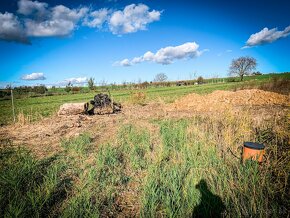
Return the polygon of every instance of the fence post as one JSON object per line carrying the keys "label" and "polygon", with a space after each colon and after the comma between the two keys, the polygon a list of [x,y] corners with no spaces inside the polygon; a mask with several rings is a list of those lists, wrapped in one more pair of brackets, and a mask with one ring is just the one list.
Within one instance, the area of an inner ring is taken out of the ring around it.
{"label": "fence post", "polygon": [[15,119],[15,113],[14,104],[13,93],[13,89],[11,85],[11,94],[12,106],[13,116],[14,124],[16,120]]}

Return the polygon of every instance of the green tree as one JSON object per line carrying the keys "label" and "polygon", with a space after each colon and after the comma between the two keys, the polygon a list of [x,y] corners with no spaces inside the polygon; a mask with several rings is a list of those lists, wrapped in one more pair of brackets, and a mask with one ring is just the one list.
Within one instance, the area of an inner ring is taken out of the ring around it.
{"label": "green tree", "polygon": [[201,76],[200,75],[197,79],[197,83],[199,84],[203,84],[204,82],[204,78]]}
{"label": "green tree", "polygon": [[66,86],[64,90],[68,93],[71,91],[72,87],[72,83],[70,81]]}
{"label": "green tree", "polygon": [[90,90],[94,90],[95,89],[95,85],[94,81],[95,79],[91,77],[92,78],[89,78],[88,82],[88,86]]}

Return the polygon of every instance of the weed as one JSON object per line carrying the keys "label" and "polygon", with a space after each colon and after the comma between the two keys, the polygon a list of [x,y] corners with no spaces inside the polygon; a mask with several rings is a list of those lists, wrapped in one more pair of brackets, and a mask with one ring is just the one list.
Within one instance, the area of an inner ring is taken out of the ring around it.
{"label": "weed", "polygon": [[143,105],[144,106],[146,102],[146,99],[147,97],[145,92],[132,92],[130,95],[129,103],[130,101],[133,104]]}

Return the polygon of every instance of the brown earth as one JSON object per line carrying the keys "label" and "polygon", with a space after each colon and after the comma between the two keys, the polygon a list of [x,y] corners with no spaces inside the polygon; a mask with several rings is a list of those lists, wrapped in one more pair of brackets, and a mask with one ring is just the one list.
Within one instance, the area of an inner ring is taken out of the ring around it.
{"label": "brown earth", "polygon": [[29,148],[39,157],[43,157],[61,150],[60,142],[64,139],[77,136],[84,132],[89,132],[92,137],[93,142],[97,145],[113,139],[121,125],[128,123],[133,123],[151,131],[158,131],[154,125],[150,121],[154,119],[180,118],[189,117],[196,115],[215,115],[212,113],[222,113],[226,110],[230,110],[235,113],[247,110],[254,118],[271,119],[275,116],[284,116],[288,113],[289,96],[282,95],[275,93],[252,89],[253,90],[243,90],[235,92],[225,91],[216,91],[210,94],[202,96],[195,94],[190,94],[179,99],[173,103],[167,105],[161,102],[151,103],[145,106],[133,105],[124,105],[121,113],[105,115],[98,115],[90,116],[82,115],[60,116],[55,115],[36,122],[24,125],[17,124],[6,126],[0,128],[0,147],[10,142],[15,145],[23,145]]}
{"label": "brown earth", "polygon": [[169,110],[189,110],[197,112],[204,112],[219,111],[231,108],[247,107],[268,106],[273,106],[277,105],[284,106],[289,106],[289,96],[283,95],[277,93],[271,92],[255,89],[249,90],[240,90],[235,92],[229,91],[221,91],[219,90],[212,93],[204,96],[193,93],[186,96],[180,99],[177,99],[173,104],[168,107]]}

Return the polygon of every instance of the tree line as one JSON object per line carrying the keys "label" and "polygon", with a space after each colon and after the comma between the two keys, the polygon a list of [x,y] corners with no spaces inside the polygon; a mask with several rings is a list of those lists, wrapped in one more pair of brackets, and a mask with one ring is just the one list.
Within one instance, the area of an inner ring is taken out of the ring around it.
{"label": "tree line", "polygon": [[[125,82],[121,84],[108,84],[103,80],[99,86],[96,85],[94,77],[89,78],[87,82],[87,87],[74,86],[70,81],[64,88],[56,88],[54,85],[49,91],[45,85],[31,86],[21,86],[13,88],[15,95],[31,95],[29,96],[37,95],[53,95],[61,92],[66,93],[72,93],[72,94],[84,92],[89,92],[90,90],[97,91],[107,91],[108,89],[112,90],[129,89],[145,89],[149,87],[164,87],[177,86],[198,85],[209,82],[200,76],[196,79],[192,80],[172,81],[168,81],[168,76],[164,73],[157,73],[152,81],[148,82],[148,81],[134,83],[134,82],[129,83]],[[245,75],[261,75],[261,72],[252,72],[256,69],[257,63],[256,58],[246,56],[235,59],[233,59],[229,68],[229,75],[237,76],[240,77],[240,81],[243,81]],[[0,90],[0,98],[10,96],[11,87],[7,85],[6,90]],[[228,78],[227,82],[232,82],[236,80],[233,78]]]}

